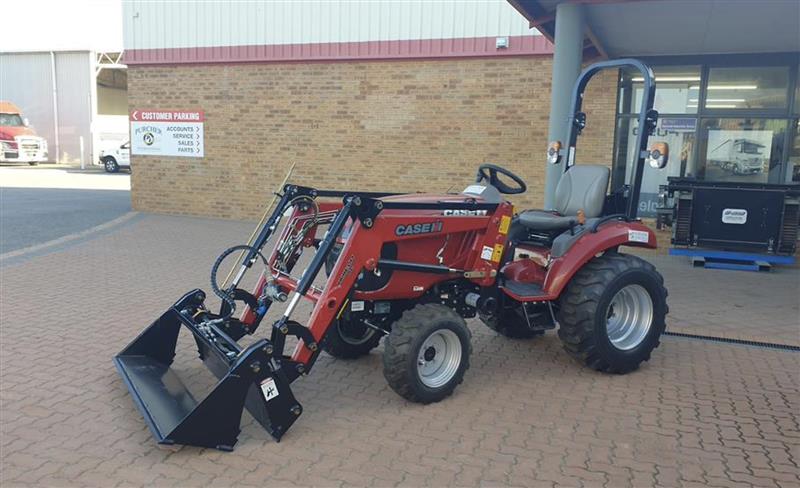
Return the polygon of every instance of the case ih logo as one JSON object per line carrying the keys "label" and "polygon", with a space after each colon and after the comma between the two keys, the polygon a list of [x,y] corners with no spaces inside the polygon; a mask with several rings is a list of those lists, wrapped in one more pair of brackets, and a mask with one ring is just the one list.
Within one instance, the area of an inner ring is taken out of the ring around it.
{"label": "case ih logo", "polygon": [[396,227],[395,234],[398,236],[413,235],[420,234],[441,232],[443,225],[441,221],[438,221],[430,223],[423,223],[404,225],[400,225]]}
{"label": "case ih logo", "polygon": [[452,209],[447,209],[443,211],[443,216],[486,216],[489,212],[486,210],[474,210]]}

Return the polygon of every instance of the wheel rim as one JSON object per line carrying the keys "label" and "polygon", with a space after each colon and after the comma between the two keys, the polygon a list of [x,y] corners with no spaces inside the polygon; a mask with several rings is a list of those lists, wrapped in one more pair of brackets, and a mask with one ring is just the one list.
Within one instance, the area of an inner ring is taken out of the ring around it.
{"label": "wheel rim", "polygon": [[337,323],[338,332],[343,342],[355,346],[363,344],[370,340],[376,331],[362,324],[358,323],[346,322],[339,320]]}
{"label": "wheel rim", "polygon": [[460,365],[462,354],[462,347],[459,338],[451,329],[441,329],[432,333],[423,343],[418,352],[417,365],[417,371],[420,379],[425,386],[432,388],[438,388],[448,383],[455,375]]}
{"label": "wheel rim", "polygon": [[635,348],[644,341],[653,323],[653,302],[649,293],[642,285],[632,284],[624,287],[618,291],[612,300],[608,308],[606,329],[609,340],[615,347],[621,350],[629,350]]}
{"label": "wheel rim", "polygon": [[106,169],[109,171],[113,171],[113,163],[110,161],[106,161],[105,166],[106,164]]}

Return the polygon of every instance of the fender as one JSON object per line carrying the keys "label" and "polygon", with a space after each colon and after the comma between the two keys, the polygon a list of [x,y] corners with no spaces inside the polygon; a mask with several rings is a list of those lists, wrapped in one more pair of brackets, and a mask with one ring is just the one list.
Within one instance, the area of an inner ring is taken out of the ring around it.
{"label": "fender", "polygon": [[546,296],[537,299],[554,300],[558,298],[575,273],[581,269],[583,265],[598,254],[610,249],[623,245],[655,249],[657,245],[655,233],[648,227],[640,222],[610,222],[600,226],[595,233],[587,232],[571,246],[569,252],[553,261],[546,276],[543,286],[543,291]]}

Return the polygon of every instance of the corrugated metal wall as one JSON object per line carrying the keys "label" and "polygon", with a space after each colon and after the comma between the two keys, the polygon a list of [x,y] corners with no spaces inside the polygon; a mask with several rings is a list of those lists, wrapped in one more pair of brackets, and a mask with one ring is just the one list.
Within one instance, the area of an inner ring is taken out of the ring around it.
{"label": "corrugated metal wall", "polygon": [[[21,108],[38,135],[46,138],[48,142],[50,160],[56,160],[55,128],[51,58],[49,51],[35,53],[0,53],[0,99],[11,101]],[[92,148],[91,125],[93,115],[91,101],[94,79],[92,68],[93,52],[55,52],[55,58],[60,150],[62,158],[77,160],[80,156],[80,136],[84,137],[84,152],[87,164],[92,161]]]}
{"label": "corrugated metal wall", "polygon": [[67,159],[74,160],[80,160],[80,137],[84,139],[84,155],[88,164],[93,161],[92,148],[91,123],[93,119],[93,112],[91,98],[94,88],[95,78],[91,66],[91,53],[84,52],[74,53],[56,53],[56,75],[57,81],[61,155]]}
{"label": "corrugated metal wall", "polygon": [[146,0],[132,0],[123,3],[124,44],[126,50],[195,47],[357,42],[426,39],[446,39],[503,36],[534,35],[525,19],[504,0],[418,0],[258,1],[240,2],[214,1],[154,2]]}
{"label": "corrugated metal wall", "polygon": [[47,139],[52,159],[55,155],[55,123],[53,113],[53,103],[51,65],[50,53],[16,53],[14,54],[0,54],[0,100],[7,100],[12,102],[22,109],[24,117],[27,117],[38,135]]}

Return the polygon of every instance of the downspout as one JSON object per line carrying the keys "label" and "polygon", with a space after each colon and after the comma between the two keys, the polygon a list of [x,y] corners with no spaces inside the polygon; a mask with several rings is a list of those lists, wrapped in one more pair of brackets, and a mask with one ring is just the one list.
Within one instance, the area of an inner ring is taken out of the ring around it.
{"label": "downspout", "polygon": [[55,162],[59,164],[60,156],[59,127],[58,104],[58,98],[56,74],[55,55],[53,51],[50,51],[51,59],[51,73],[52,81],[53,103],[54,125],[55,149]]}

